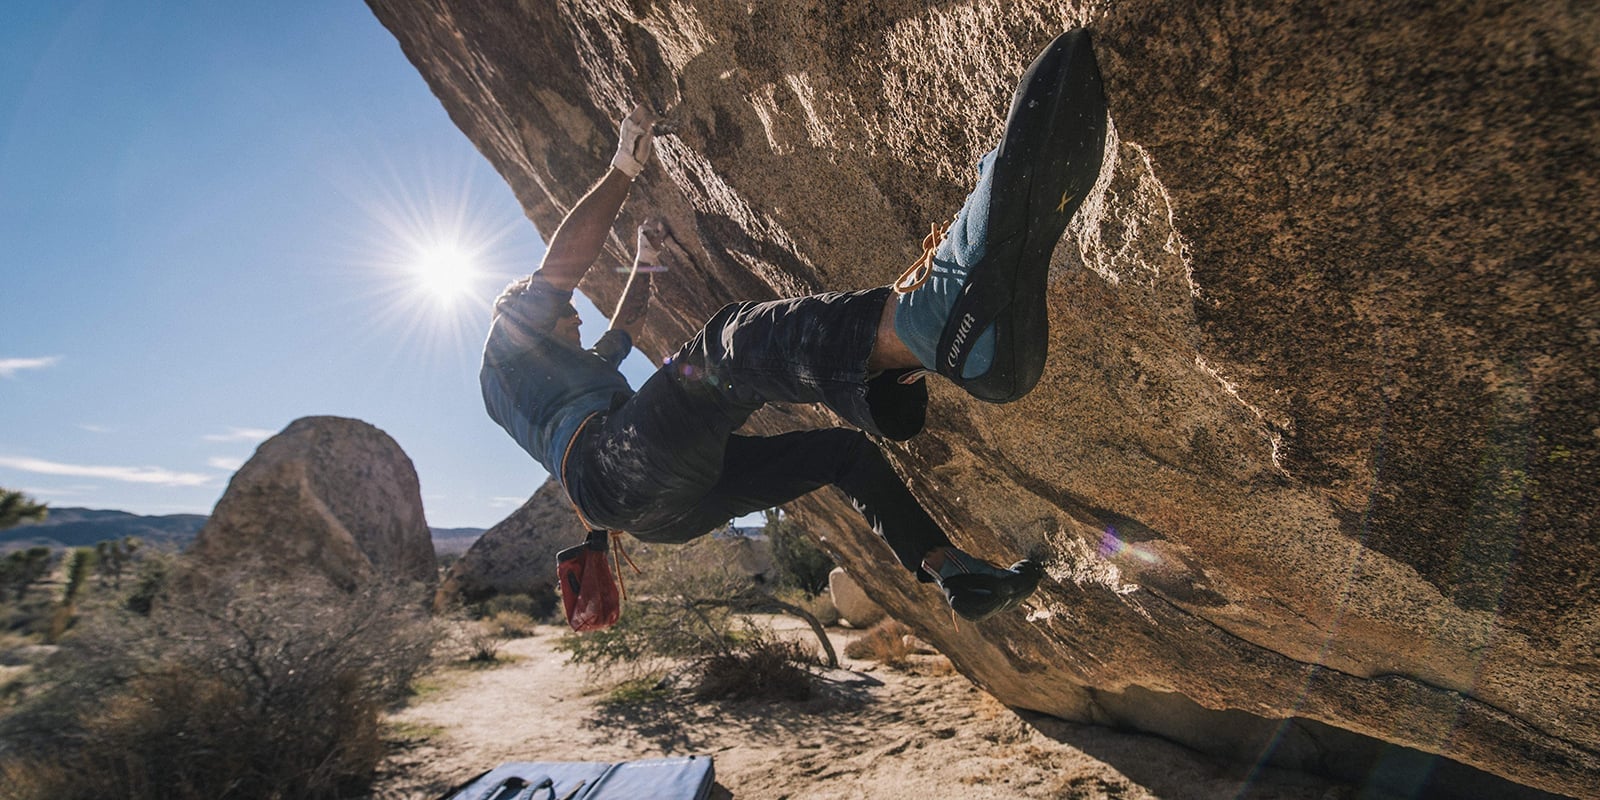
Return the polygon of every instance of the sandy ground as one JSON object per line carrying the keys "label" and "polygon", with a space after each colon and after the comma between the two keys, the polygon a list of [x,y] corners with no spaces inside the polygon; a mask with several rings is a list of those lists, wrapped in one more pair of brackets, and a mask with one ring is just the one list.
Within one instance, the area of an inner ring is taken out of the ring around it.
{"label": "sandy ground", "polygon": [[696,703],[684,696],[621,708],[602,704],[603,687],[551,646],[565,630],[542,626],[534,637],[509,642],[501,650],[502,663],[484,668],[448,667],[431,677],[428,690],[389,717],[392,747],[372,798],[433,798],[505,761],[612,761],[690,754],[713,756],[717,783],[713,798],[820,800],[966,798],[1092,798],[1188,800],[1236,798],[1333,800],[1355,796],[1349,789],[1302,774],[1268,770],[1251,775],[1161,740],[1013,712],[954,672],[941,656],[915,657],[906,669],[844,658],[844,645],[859,632],[834,628],[830,636],[845,668],[827,674],[823,690],[806,702]]}

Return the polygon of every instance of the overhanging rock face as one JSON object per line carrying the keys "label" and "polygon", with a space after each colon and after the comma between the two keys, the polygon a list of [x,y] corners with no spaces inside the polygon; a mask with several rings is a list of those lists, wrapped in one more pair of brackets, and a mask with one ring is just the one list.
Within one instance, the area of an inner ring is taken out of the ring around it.
{"label": "overhanging rock face", "polygon": [[[1595,521],[1600,452],[1600,201],[1600,25],[1593,10],[1551,1],[1503,5],[1200,3],[828,2],[371,2],[458,124],[505,177],[546,236],[609,161],[616,121],[636,98],[666,109],[677,128],[635,189],[607,258],[623,264],[632,228],[646,213],[665,216],[679,241],[642,349],[661,357],[725,302],[887,283],[914,258],[929,223],[950,218],[965,195],[972,165],[997,134],[1013,82],[1034,53],[1062,30],[1084,23],[1094,30],[1115,131],[1101,186],[1057,252],[1050,285],[1052,355],[1039,390],[1011,406],[986,406],[938,383],[925,435],[887,450],[961,546],[996,561],[1028,553],[1048,560],[1051,579],[1026,609],[983,626],[955,625],[932,591],[905,574],[839,498],[819,495],[800,509],[892,615],[908,622],[1005,703],[1067,717],[1128,724],[1251,756],[1252,739],[1230,740],[1222,720],[1298,718],[1279,753],[1289,759],[1338,761],[1333,729],[1434,754],[1554,793],[1590,795],[1600,775],[1600,542]],[[583,287],[603,307],[617,296],[619,276],[603,267]],[[802,422],[828,424],[822,411],[799,411]]]}

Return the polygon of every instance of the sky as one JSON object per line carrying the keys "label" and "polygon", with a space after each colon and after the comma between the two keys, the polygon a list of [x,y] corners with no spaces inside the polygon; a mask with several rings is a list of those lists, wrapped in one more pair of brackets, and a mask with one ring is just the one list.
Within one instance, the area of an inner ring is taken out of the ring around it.
{"label": "sky", "polygon": [[[142,514],[209,513],[235,471],[264,439],[305,415],[335,415],[365,420],[393,436],[417,467],[428,524],[437,527],[490,527],[516,509],[545,479],[547,474],[485,415],[476,375],[491,299],[508,280],[536,269],[544,244],[503,181],[453,124],[390,34],[360,0],[245,3],[55,1],[7,4],[0,12],[0,485],[56,506],[116,509]],[[580,299],[586,342],[605,328],[604,318]],[[636,387],[652,367],[636,352],[623,369]]]}

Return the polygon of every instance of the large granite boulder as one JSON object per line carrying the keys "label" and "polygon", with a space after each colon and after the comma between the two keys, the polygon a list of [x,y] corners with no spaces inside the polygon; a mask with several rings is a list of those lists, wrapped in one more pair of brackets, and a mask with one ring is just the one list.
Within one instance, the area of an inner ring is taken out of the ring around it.
{"label": "large granite boulder", "polygon": [[498,594],[526,594],[555,606],[556,552],[584,541],[586,533],[559,483],[550,478],[517,510],[488,530],[447,571],[436,594],[435,607],[441,609],[460,602],[477,602]]}
{"label": "large granite boulder", "polygon": [[841,499],[821,492],[797,508],[876,600],[1008,705],[1143,729],[1241,757],[1357,774],[1394,754],[1438,754],[1437,780],[1470,767],[1548,791],[1584,796],[1600,782],[1600,289],[1600,14],[1585,4],[1229,1],[753,3],[714,0],[502,4],[483,0],[369,0],[456,122],[503,175],[545,235],[605,169],[616,121],[636,98],[666,109],[676,129],[636,187],[604,263],[582,287],[603,307],[616,299],[629,231],[646,213],[665,216],[679,241],[641,348],[660,357],[726,301],[885,284],[913,259],[929,222],[947,220],[963,199],[975,160],[994,140],[1013,82],[1036,50],[1068,26],[1091,26],[1107,83],[1114,133],[1100,187],[1057,252],[1050,290],[1052,356],[1038,390],[1015,404],[990,407],[936,381],[927,433],[886,450],[961,546],[999,562],[1027,553],[1047,561],[1050,578],[1025,608],[982,625],[955,624],[933,590],[904,573]]}
{"label": "large granite boulder", "polygon": [[358,420],[323,416],[300,418],[264,443],[235,475],[187,553],[204,562],[294,571],[310,568],[349,588],[371,579],[396,579],[432,584],[436,577],[435,553],[424,515],[417,476],[411,461],[392,438],[374,426]]}

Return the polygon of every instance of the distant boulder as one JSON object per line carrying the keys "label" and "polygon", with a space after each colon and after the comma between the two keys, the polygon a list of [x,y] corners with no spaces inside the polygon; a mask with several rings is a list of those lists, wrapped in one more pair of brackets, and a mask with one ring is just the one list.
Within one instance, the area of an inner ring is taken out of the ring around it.
{"label": "distant boulder", "polygon": [[[435,596],[435,608],[441,610],[457,603],[475,603],[500,594],[526,594],[554,609],[556,602],[556,553],[583,541],[587,533],[558,481],[548,479],[519,509],[481,535],[446,573]],[[706,548],[707,558],[759,584],[774,578],[775,569],[770,541],[739,535],[715,535],[697,541],[693,546]],[[628,537],[624,539],[626,551],[647,555],[654,547]]]}
{"label": "distant boulder", "polygon": [[840,615],[852,628],[867,628],[884,618],[886,613],[881,606],[876,603],[843,567],[836,567],[829,573],[829,592],[831,599]]}
{"label": "distant boulder", "polygon": [[352,586],[376,578],[400,578],[431,584],[435,579],[435,553],[423,512],[418,479],[410,459],[393,439],[374,426],[358,420],[325,416],[301,418],[262,444],[236,475],[188,552],[200,561],[221,564],[259,563],[277,569],[314,568],[341,585]]}
{"label": "distant boulder", "polygon": [[560,484],[550,478],[523,505],[504,520],[487,530],[447,572],[436,595],[436,607],[442,608],[457,602],[475,602],[499,594],[525,594],[554,600],[555,556],[558,551],[583,541],[587,531],[579,521]]}

